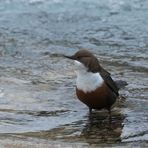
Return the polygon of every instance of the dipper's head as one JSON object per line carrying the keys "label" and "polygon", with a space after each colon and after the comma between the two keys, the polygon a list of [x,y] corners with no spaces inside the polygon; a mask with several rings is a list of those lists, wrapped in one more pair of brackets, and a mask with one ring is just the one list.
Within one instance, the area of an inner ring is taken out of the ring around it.
{"label": "dipper's head", "polygon": [[94,73],[99,72],[100,68],[99,62],[97,58],[90,52],[88,50],[82,49],[80,50],[73,55],[71,56],[63,56],[67,58],[75,61],[76,69],[76,71],[81,71],[86,72],[84,71],[88,72],[92,72]]}

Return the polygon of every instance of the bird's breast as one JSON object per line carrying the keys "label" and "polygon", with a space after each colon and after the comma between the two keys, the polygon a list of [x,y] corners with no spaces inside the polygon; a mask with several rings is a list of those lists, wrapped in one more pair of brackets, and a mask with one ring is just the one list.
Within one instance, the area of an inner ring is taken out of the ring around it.
{"label": "bird's breast", "polygon": [[100,87],[96,88],[94,91],[88,92],[85,93],[84,91],[79,89],[76,86],[76,93],[79,100],[91,108],[98,109],[107,108],[107,109],[111,107],[109,106],[113,106],[111,105],[115,102],[116,98],[115,94],[111,92],[111,91],[104,82]]}
{"label": "bird's breast", "polygon": [[81,90],[86,93],[91,92],[92,92],[103,85],[104,80],[103,79],[99,73],[94,73],[90,72],[80,73],[81,72],[77,73],[76,87],[80,90]]}
{"label": "bird's breast", "polygon": [[85,93],[84,91],[77,88],[76,87],[76,92],[78,99],[84,103],[88,106],[92,108],[97,109],[105,108],[107,105],[107,99],[106,99],[108,95],[107,88],[104,82],[102,85],[103,86],[101,86],[97,88],[93,91]]}

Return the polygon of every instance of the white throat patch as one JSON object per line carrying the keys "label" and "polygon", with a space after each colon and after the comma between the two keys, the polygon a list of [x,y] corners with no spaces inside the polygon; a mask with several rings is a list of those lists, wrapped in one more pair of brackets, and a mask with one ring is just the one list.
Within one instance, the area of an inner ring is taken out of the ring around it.
{"label": "white throat patch", "polygon": [[85,93],[94,91],[95,90],[97,89],[95,88],[101,87],[104,81],[103,79],[99,73],[100,72],[96,73],[88,72],[86,67],[81,63],[77,61],[75,61],[76,68],[76,72],[77,76],[76,83],[77,88],[85,92]]}

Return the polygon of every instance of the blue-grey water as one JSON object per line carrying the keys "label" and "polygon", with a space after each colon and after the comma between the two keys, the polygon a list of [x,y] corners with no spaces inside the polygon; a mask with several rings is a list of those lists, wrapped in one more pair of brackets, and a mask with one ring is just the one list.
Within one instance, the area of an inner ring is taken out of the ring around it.
{"label": "blue-grey water", "polygon": [[[0,0],[0,144],[7,147],[14,145],[20,147],[26,146],[31,147],[35,146],[48,147],[98,147],[102,146],[107,147],[137,146],[146,147],[148,140],[148,0],[51,0]],[[112,75],[114,79],[120,79],[128,82],[128,86],[121,90],[120,92],[126,99],[115,106],[113,110],[113,119],[112,128],[108,128],[107,111],[93,112],[93,119],[89,117],[88,108],[77,100],[75,94],[75,74],[73,70],[73,63],[68,60],[61,57],[60,54],[64,54],[71,55],[80,48],[84,48],[88,49],[96,55],[102,64]]]}

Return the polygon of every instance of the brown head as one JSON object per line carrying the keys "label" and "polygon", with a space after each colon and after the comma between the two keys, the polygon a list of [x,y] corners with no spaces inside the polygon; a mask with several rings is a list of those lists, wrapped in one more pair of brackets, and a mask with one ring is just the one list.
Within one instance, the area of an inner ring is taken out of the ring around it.
{"label": "brown head", "polygon": [[87,68],[89,72],[91,72],[95,73],[100,71],[101,69],[100,64],[99,66],[99,62],[98,60],[92,53],[85,49],[82,49],[80,50],[73,55],[71,56],[63,56],[72,60],[73,60],[77,61],[81,63]]}

